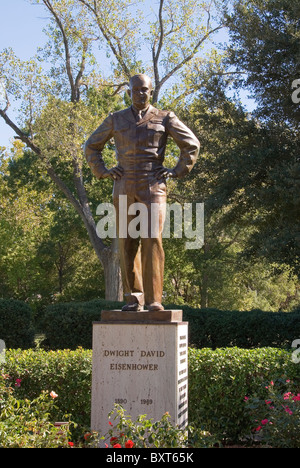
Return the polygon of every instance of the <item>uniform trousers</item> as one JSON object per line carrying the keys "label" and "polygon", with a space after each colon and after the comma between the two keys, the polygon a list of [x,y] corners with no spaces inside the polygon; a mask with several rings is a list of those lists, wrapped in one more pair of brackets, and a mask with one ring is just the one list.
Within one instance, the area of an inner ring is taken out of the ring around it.
{"label": "uniform trousers", "polygon": [[116,213],[121,272],[125,299],[128,304],[137,302],[141,305],[147,304],[162,303],[164,267],[165,259],[162,240],[162,233],[165,219],[166,207],[166,183],[164,179],[158,181],[155,177],[153,171],[125,171],[121,179],[114,181],[113,201]]}

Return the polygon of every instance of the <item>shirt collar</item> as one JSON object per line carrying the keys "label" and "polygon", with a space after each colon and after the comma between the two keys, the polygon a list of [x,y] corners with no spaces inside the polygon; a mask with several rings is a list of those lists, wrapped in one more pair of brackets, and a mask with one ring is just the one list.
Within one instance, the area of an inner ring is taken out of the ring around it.
{"label": "shirt collar", "polygon": [[150,104],[147,108],[140,110],[136,109],[132,104],[131,108],[135,116],[137,116],[140,112],[142,116],[143,117],[150,107]]}

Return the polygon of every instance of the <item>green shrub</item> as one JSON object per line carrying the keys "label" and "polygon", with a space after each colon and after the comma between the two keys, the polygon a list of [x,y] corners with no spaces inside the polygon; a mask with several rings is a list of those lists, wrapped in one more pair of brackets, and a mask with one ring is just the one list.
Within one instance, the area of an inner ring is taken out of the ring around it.
{"label": "green shrub", "polygon": [[245,408],[245,396],[258,395],[261,399],[265,398],[265,383],[279,378],[293,381],[295,392],[300,385],[300,365],[293,362],[289,351],[273,348],[266,348],[249,350],[234,348],[212,350],[208,349],[189,349],[189,418],[196,427],[202,426],[217,438],[235,441],[250,436],[253,422]]}
{"label": "green shrub", "polygon": [[54,409],[54,397],[47,392],[42,392],[42,394],[31,401],[27,399],[23,400],[17,399],[15,395],[16,392],[15,387],[8,385],[9,376],[0,374],[0,399],[1,403],[0,422],[0,448],[67,448],[70,446],[68,440],[69,434],[69,421],[63,428],[57,427],[53,424],[49,418]]}
{"label": "green shrub", "polygon": [[90,425],[91,394],[91,385],[92,351],[79,348],[75,351],[65,350],[52,351],[38,350],[6,350],[6,361],[3,365],[3,372],[8,374],[12,388],[17,380],[21,383],[16,389],[16,396],[20,399],[27,399],[32,400],[36,398],[44,391],[50,392],[53,391],[58,395],[55,401],[55,406],[51,415],[53,421],[59,421],[63,420],[65,414],[70,415],[71,420],[83,427]]}
{"label": "green shrub", "polygon": [[[224,439],[237,441],[251,435],[253,422],[245,406],[245,397],[255,396],[262,399],[266,398],[264,383],[280,379],[293,381],[291,389],[295,394],[299,393],[300,379],[300,365],[293,362],[291,358],[291,352],[274,348],[251,350],[232,348],[214,350],[208,349],[197,350],[190,348],[189,353],[189,423],[196,428],[207,431],[218,440]],[[32,400],[40,395],[43,390],[57,393],[55,414],[51,415],[54,422],[60,420],[68,413],[71,420],[78,424],[78,433],[84,431],[90,426],[92,354],[91,350],[78,349],[53,351],[35,350],[7,350],[6,361],[0,370],[10,376],[11,387],[15,386],[16,379],[21,379],[20,386],[15,390],[18,398]]]}
{"label": "green shrub", "polygon": [[84,303],[59,303],[48,307],[45,312],[43,330],[46,336],[46,344],[51,349],[65,349],[63,348],[75,349],[80,346],[87,349],[92,348],[92,323],[101,320],[101,311],[105,309],[112,309],[122,307],[123,303],[113,302],[102,300],[95,300]]}
{"label": "green shrub", "polygon": [[[260,310],[244,311],[224,311],[216,309],[195,309],[187,306],[165,305],[165,308],[178,309],[183,309],[183,320],[189,322],[189,344],[196,348],[208,347],[214,349],[228,347],[236,347],[248,349],[260,347],[268,347],[289,348],[294,339],[300,338],[300,314],[297,310],[289,313],[281,312],[265,312]],[[59,303],[48,307],[45,312],[43,330],[47,339],[46,343],[50,349],[61,349],[66,348],[75,349],[79,346],[86,348],[92,348],[92,322],[100,320],[101,311],[105,309],[120,309],[123,303],[100,300],[96,300],[88,302]]]}
{"label": "green shrub", "polygon": [[32,320],[32,312],[30,308],[26,303],[16,300],[12,300],[0,299],[0,339],[4,340],[6,348],[18,348],[27,349],[33,346],[34,342],[34,330]]}
{"label": "green shrub", "polygon": [[259,436],[263,444],[276,448],[300,448],[300,399],[299,386],[297,394],[292,391],[294,385],[290,380],[284,381],[281,379],[278,381],[272,381],[265,385],[263,390],[264,398],[257,395],[250,397],[246,397],[246,407],[253,424],[253,432]]}
{"label": "green shrub", "polygon": [[196,348],[208,347],[214,349],[228,347],[235,347],[248,349],[268,347],[289,348],[294,339],[300,338],[300,315],[297,311],[288,313],[284,312],[267,312],[259,310],[245,311],[223,311],[216,309],[194,309],[183,306],[184,320],[189,322],[190,337],[189,343]]}
{"label": "green shrub", "polygon": [[108,416],[113,420],[113,424],[110,420],[110,428],[107,435],[101,435],[112,447],[125,448],[126,444],[130,444],[131,448],[142,448],[153,447],[157,448],[170,447],[185,447],[187,442],[186,434],[172,425],[170,421],[170,415],[166,412],[162,417],[160,421],[155,421],[151,419],[147,419],[146,415],[140,415],[135,422],[131,418],[120,405],[116,405]]}
{"label": "green shrub", "polygon": [[[261,310],[241,311],[228,311],[216,309],[198,309],[183,305],[173,304],[165,304],[165,309],[182,309],[184,320],[189,322],[190,330],[190,344],[197,348],[206,347],[216,348],[234,346],[245,348],[250,348],[270,346],[275,347],[287,347],[300,332],[300,308],[296,309],[292,312],[266,312]],[[49,348],[54,349],[70,348],[75,349],[78,345],[89,349],[91,341],[91,322],[100,320],[100,315],[102,310],[120,309],[125,303],[98,299],[87,302],[61,302],[45,306],[37,318],[39,332],[47,334]],[[69,326],[71,322],[75,324],[72,331]],[[64,341],[59,344],[59,337]]]}
{"label": "green shrub", "polygon": [[[151,418],[147,420],[147,415],[140,415],[134,422],[129,414],[128,415],[122,406],[115,404],[114,408],[109,415],[110,421],[110,429],[106,435],[99,435],[104,440],[107,447],[120,448],[173,448],[177,447],[184,448],[192,447],[203,448],[212,448],[217,441],[207,432],[191,427],[184,429],[180,429],[172,424],[170,420],[170,414],[167,412],[163,414],[160,420],[155,421]],[[174,455],[173,461],[179,461],[178,455]]]}

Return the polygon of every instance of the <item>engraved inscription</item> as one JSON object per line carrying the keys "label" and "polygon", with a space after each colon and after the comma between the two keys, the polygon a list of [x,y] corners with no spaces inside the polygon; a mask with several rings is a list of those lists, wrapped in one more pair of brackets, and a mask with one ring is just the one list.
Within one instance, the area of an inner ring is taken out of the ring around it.
{"label": "engraved inscription", "polygon": [[114,357],[112,356],[121,357],[126,357],[133,356],[134,352],[133,350],[104,350],[104,356],[107,357]]}
{"label": "engraved inscription", "polygon": [[146,351],[142,350],[140,356],[143,357],[160,357],[160,358],[165,356],[165,352],[163,351]]}
{"label": "engraved inscription", "polygon": [[157,362],[149,362],[147,358],[161,358],[165,357],[165,351],[161,350],[130,350],[122,349],[118,350],[114,349],[105,349],[103,352],[103,356],[106,358],[112,358],[116,357],[121,358],[127,358],[127,357],[146,360],[143,362],[110,362],[109,367],[110,371],[143,371],[141,370],[150,371],[157,371],[159,366]]}
{"label": "engraved inscription", "polygon": [[110,366],[110,370],[139,370],[147,370],[154,371],[158,370],[158,364],[153,364],[149,363],[145,364],[127,363],[111,363]]}

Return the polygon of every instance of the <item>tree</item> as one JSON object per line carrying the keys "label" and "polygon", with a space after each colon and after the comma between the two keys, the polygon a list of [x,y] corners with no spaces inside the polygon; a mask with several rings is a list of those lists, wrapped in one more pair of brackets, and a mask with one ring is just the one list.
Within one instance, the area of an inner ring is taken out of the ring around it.
{"label": "tree", "polygon": [[[47,206],[49,199],[49,193],[42,193],[29,186],[20,186],[17,192],[13,193],[9,184],[8,178],[9,174],[9,160],[5,151],[2,151],[0,162],[0,177],[1,181],[0,188],[0,240],[0,293],[1,297],[13,297],[25,300],[35,294],[36,287],[39,282],[40,271],[38,259],[36,255],[36,249],[37,239],[44,236],[48,229],[51,222],[51,214]],[[12,155],[15,160],[22,156],[23,145],[17,141],[12,149]]]}
{"label": "tree", "polygon": [[[214,35],[225,26],[223,11],[227,9],[226,1],[213,1],[196,2],[189,0],[159,0],[156,12],[151,6],[148,12],[146,3],[142,1],[132,5],[122,0],[115,2],[104,0],[77,0],[85,6],[105,42],[109,53],[114,60],[113,66],[117,90],[127,84],[133,73],[146,72],[153,78],[154,89],[153,98],[153,104],[157,103],[163,86],[173,78],[180,76],[180,82],[192,65],[201,62],[202,66],[209,64],[209,59],[204,56],[209,55],[208,50],[204,53],[204,47]],[[143,11],[138,11],[134,15],[133,11],[138,5],[142,6]],[[151,53],[147,63],[147,47]],[[185,81],[185,86],[193,85]],[[144,27],[148,21],[148,29]],[[147,16],[143,14],[147,11]],[[146,18],[151,17],[150,21]]]}
{"label": "tree", "polygon": [[300,4],[299,0],[291,2],[284,0],[245,0],[234,2],[232,12],[227,18],[227,23],[232,44],[229,48],[229,64],[235,67],[237,71],[244,72],[241,84],[249,87],[258,103],[258,109],[255,115],[265,119],[282,123],[288,122],[298,128],[300,116],[299,105],[292,102],[293,82],[300,77],[300,22],[299,18]]}
{"label": "tree", "polygon": [[2,152],[0,162],[0,297],[14,297],[27,302],[36,308],[56,301],[85,300],[96,297],[102,297],[105,290],[102,268],[91,245],[86,242],[86,231],[79,216],[65,197],[53,184],[49,178],[40,173],[38,156],[30,150],[24,150],[25,145],[17,139],[11,150]]}
{"label": "tree", "polygon": [[[236,197],[255,217],[252,224],[257,228],[249,240],[248,249],[249,255],[263,256],[271,261],[289,264],[298,276],[300,275],[299,253],[300,228],[299,224],[300,202],[299,196],[300,180],[299,152],[298,148],[299,136],[299,105],[292,100],[292,84],[300,75],[300,65],[299,0],[291,3],[284,0],[248,0],[235,3],[232,13],[228,18],[228,23],[232,40],[229,57],[230,66],[234,65],[238,70],[247,72],[241,82],[254,91],[258,104],[258,108],[254,115],[259,121],[254,130],[251,146],[242,145],[234,165],[240,167],[233,173],[231,168],[232,179],[228,191],[231,198]],[[221,181],[220,188],[224,189]]]}
{"label": "tree", "polygon": [[[115,61],[112,65],[114,79],[110,83],[114,90],[110,95],[112,99],[109,111],[115,110],[118,103],[116,94],[133,73],[144,70],[144,64],[136,57],[141,45],[138,27],[141,23],[140,16],[133,14],[132,6],[121,0],[114,2],[103,0],[38,0],[32,2],[44,7],[50,16],[48,31],[49,41],[45,48],[32,60],[23,62],[16,57],[12,50],[6,50],[1,53],[0,78],[5,90],[5,102],[0,111],[0,115],[22,141],[38,156],[41,167],[55,185],[65,196],[82,219],[92,245],[104,269],[107,299],[121,299],[122,293],[117,247],[115,240],[108,245],[96,235],[96,225],[90,205],[88,192],[85,182],[86,174],[82,147],[87,138],[97,126],[101,116],[93,114],[89,105],[90,90],[96,90],[102,93],[111,89],[96,70],[94,52],[96,40],[102,48],[108,48]],[[184,73],[188,66],[196,57],[207,39],[224,25],[219,17],[212,26],[213,9],[216,13],[219,7],[215,1],[195,5],[189,0],[166,1],[160,0],[157,20],[149,24],[149,30],[144,35],[151,45],[155,92],[154,103],[158,100],[159,93],[163,85],[180,71]],[[21,101],[21,121],[17,124],[8,115],[11,94]],[[42,69],[41,65],[46,59],[49,69]],[[200,22],[206,15],[205,25]]]}
{"label": "tree", "polygon": [[[292,268],[297,263],[295,234],[297,227],[295,205],[292,201],[293,195],[296,202],[297,185],[289,186],[289,191],[282,192],[281,205],[276,206],[278,215],[291,218],[284,231],[272,231],[276,222],[279,225],[280,219],[271,217],[275,207],[272,201],[279,191],[278,182],[287,169],[286,164],[290,157],[290,134],[286,133],[286,140],[275,141],[271,131],[246,112],[241,105],[226,96],[228,75],[212,78],[193,100],[184,107],[180,105],[176,111],[189,126],[197,130],[202,146],[201,158],[190,177],[176,183],[176,187],[172,192],[172,199],[205,203],[205,243],[203,249],[183,252],[181,261],[172,252],[168,249],[166,257],[167,273],[172,279],[172,271],[168,272],[168,263],[175,260],[179,274],[174,280],[181,284],[181,291],[193,289],[193,296],[190,302],[205,307],[236,308],[242,310],[259,307],[270,310],[288,310],[296,304],[299,288],[299,280],[293,274]],[[284,142],[285,152],[279,145],[279,141]],[[279,150],[282,161],[278,166]],[[264,250],[268,244],[269,249],[268,253]]]}
{"label": "tree", "polygon": [[[85,226],[91,243],[104,269],[106,281],[106,298],[120,298],[122,289],[116,245],[114,241],[111,246],[107,246],[96,234],[96,224],[92,214],[84,181],[82,146],[87,137],[97,125],[97,118],[89,110],[87,105],[81,100],[82,80],[86,67],[89,48],[93,39],[82,21],[82,12],[77,8],[75,13],[72,9],[73,1],[52,2],[46,0],[42,2],[51,14],[52,21],[49,30],[54,50],[55,74],[51,68],[49,74],[44,73],[36,59],[23,63],[15,57],[12,51],[5,50],[2,54],[1,73],[6,85],[6,107],[0,110],[0,114],[5,121],[16,133],[19,138],[39,157],[40,165],[53,182],[63,193],[81,218]],[[8,117],[9,93],[22,100],[22,123],[18,126]],[[57,77],[63,66],[66,74]],[[69,92],[69,100],[65,99]],[[52,49],[48,46],[47,53]]]}

